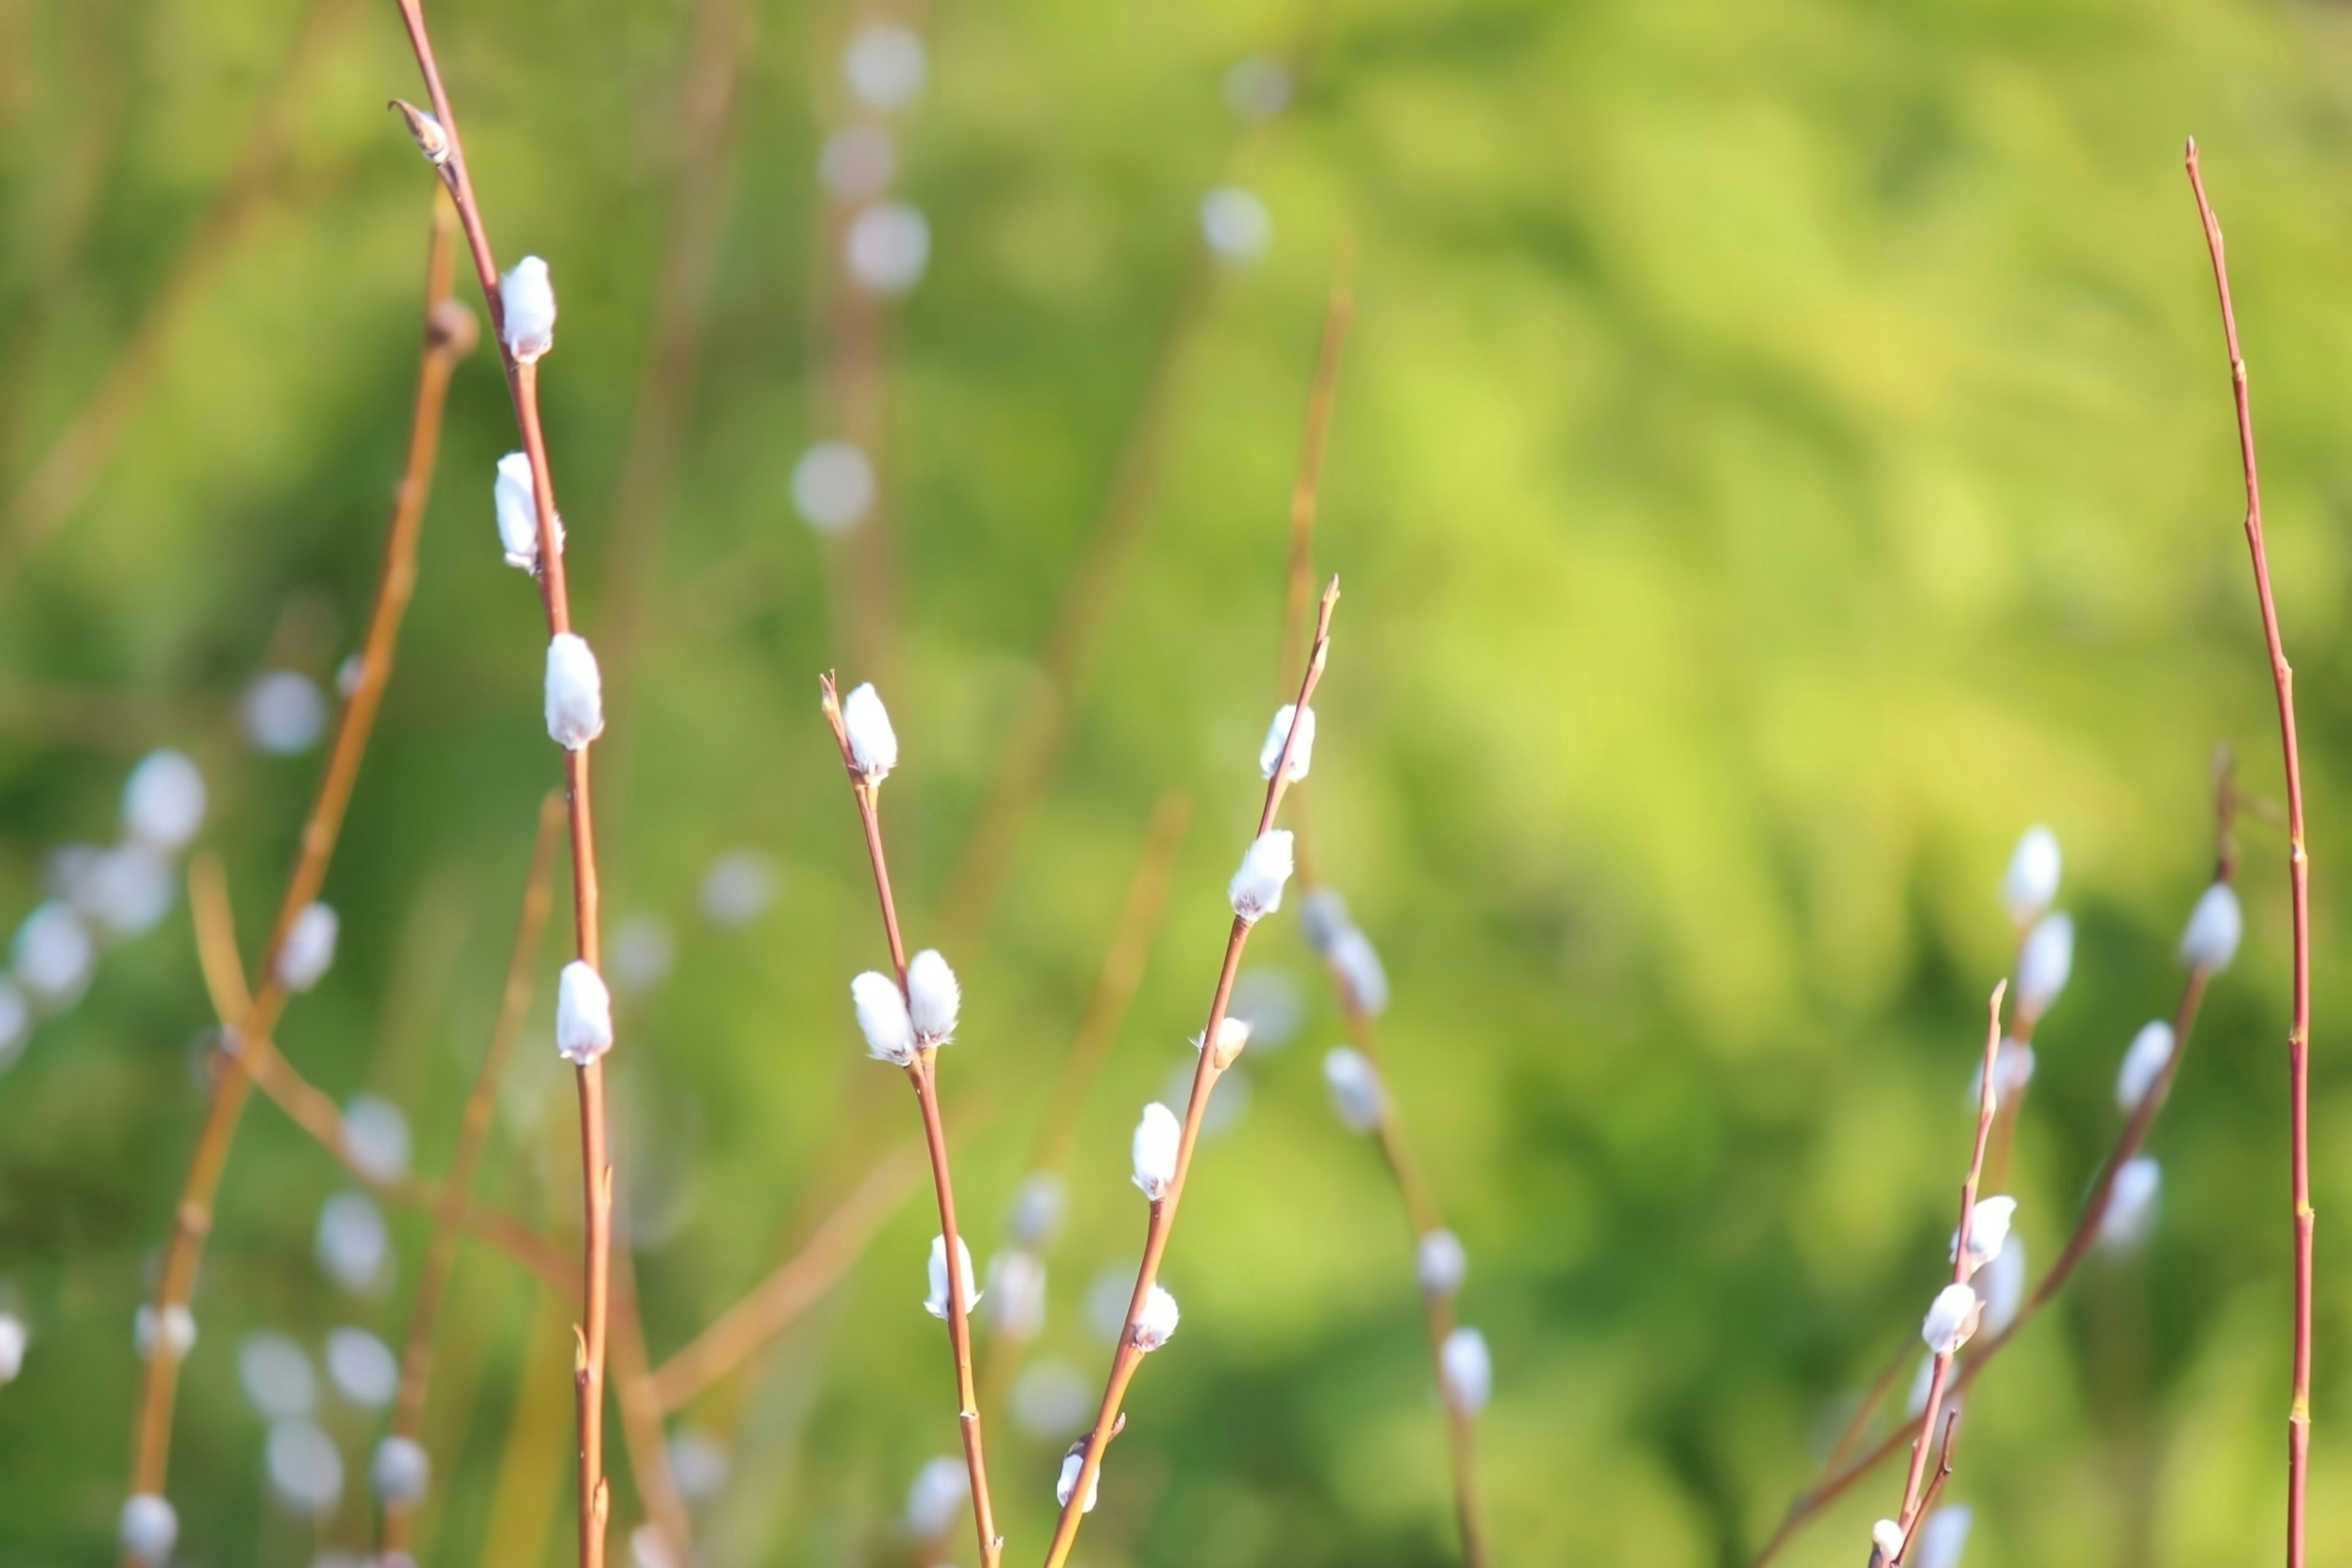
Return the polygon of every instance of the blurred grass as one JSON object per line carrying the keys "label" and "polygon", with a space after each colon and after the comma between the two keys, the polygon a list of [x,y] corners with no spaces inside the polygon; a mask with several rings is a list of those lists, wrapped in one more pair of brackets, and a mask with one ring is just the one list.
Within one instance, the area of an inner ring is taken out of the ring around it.
{"label": "blurred grass", "polygon": [[[2205,873],[2205,758],[2236,746],[2250,789],[2275,795],[2275,742],[2236,516],[2227,376],[2179,165],[2186,132],[2204,146],[2231,243],[2270,494],[2282,616],[2300,675],[2318,868],[2317,1205],[2323,1225],[2314,1561],[2352,1555],[2352,1461],[2326,1414],[2352,1394],[2340,1215],[2347,1094],[2324,978],[2342,957],[2327,827],[2352,805],[2345,595],[2351,41],[2336,6],[1911,0],[1371,0],[1326,7],[1298,103],[1237,153],[1218,79],[1295,18],[1240,5],[943,7],[926,16],[932,89],[905,121],[900,188],[929,215],[930,271],[888,349],[898,611],[887,676],[908,761],[888,793],[901,892],[923,936],[1080,552],[1195,245],[1202,187],[1230,174],[1264,194],[1276,240],[1264,265],[1220,279],[1176,405],[1137,573],[1088,670],[1059,767],[985,943],[953,954],[971,995],[949,1079],[996,1108],[959,1184],[984,1252],[1160,790],[1193,791],[1196,816],[1135,1012],[1086,1114],[1044,1352],[1099,1373],[1085,1283],[1133,1255],[1122,1157],[1133,1110],[1164,1082],[1207,985],[1273,695],[1285,503],[1318,323],[1341,235],[1361,247],[1318,563],[1346,582],[1313,791],[1325,868],[1383,947],[1396,1091],[1442,1202],[1471,1247],[1465,1310],[1496,1350],[1483,1465],[1499,1562],[1742,1562],[1806,1473],[1823,1413],[1909,1334],[1948,1229],[1981,991],[2006,961],[1993,889],[2009,843],[2051,822],[2067,849],[2074,988],[2048,1019],[2021,1143],[2021,1230],[2045,1262],[2112,1129],[2111,1074],[2131,1032],[2169,1003],[2170,943]],[[320,0],[318,46],[281,78],[301,0],[0,3],[0,492],[13,492],[102,381],[268,108],[287,129],[250,220],[204,259],[152,381],[58,533],[0,586],[0,890],[37,899],[46,850],[105,836],[127,761],[165,740],[205,759],[248,920],[277,886],[315,762],[248,755],[230,708],[267,657],[324,675],[356,633],[404,420],[426,194],[413,152],[379,105],[414,75],[388,10]],[[842,983],[879,951],[813,675],[842,655],[790,465],[814,433],[809,399],[816,88],[843,16],[750,5],[736,172],[686,450],[665,505],[635,733],[601,753],[625,809],[604,847],[614,914],[653,910],[679,936],[676,973],[634,1007],[615,1064],[629,1168],[675,1174],[640,1263],[656,1354],[682,1342],[769,1264],[788,1215],[862,1170],[862,1150],[905,1131],[893,1087],[859,1061]],[[1401,1234],[1370,1155],[1331,1121],[1314,1058],[1336,1036],[1309,959],[1286,921],[1253,966],[1288,973],[1311,1001],[1300,1039],[1250,1065],[1246,1116],[1210,1150],[1171,1264],[1182,1340],[1143,1377],[1083,1556],[1091,1563],[1409,1563],[1450,1560],[1438,1431]],[[2166,1215],[2145,1258],[2095,1271],[1975,1402],[1954,1496],[1978,1507],[1971,1563],[2244,1562],[2276,1540],[2285,1378],[2284,903],[2275,833],[2247,828],[2249,943],[2217,990],[2158,1135]],[[462,373],[384,725],[328,889],[345,919],[338,966],[282,1031],[292,1058],[337,1094],[391,1089],[432,1169],[487,1029],[536,802],[539,634],[524,581],[501,567],[486,508],[492,460],[511,444],[503,392],[478,358]],[[90,997],[42,1028],[0,1096],[0,1270],[35,1331],[23,1378],[0,1395],[0,1563],[100,1563],[120,1502],[142,1258],[161,1236],[197,1110],[187,1044],[206,1022],[184,918],[107,958]],[[673,186],[688,6],[547,0],[437,8],[436,25],[495,239],[552,258],[563,302],[551,437],[588,629]],[[933,1328],[916,1308],[929,1220],[910,1206],[837,1300],[700,1420],[738,1427],[735,1487],[705,1521],[722,1563],[896,1562],[893,1520],[914,1469],[952,1444]],[[316,1151],[257,1108],[242,1135],[200,1295],[172,1490],[202,1560],[306,1561],[310,1548],[266,1503],[232,1351],[246,1329],[404,1321],[404,1287],[381,1302],[339,1298],[309,1260],[317,1202],[339,1184]],[[505,1266],[469,1253],[450,1312],[431,1562],[478,1549],[527,1358],[567,1354]],[[572,1223],[561,1078],[534,1048],[488,1184],[555,1231]],[[995,1422],[1015,1556],[1043,1538],[1057,1443]],[[695,912],[711,860],[751,847],[777,868],[779,896],[755,922],[714,929]],[[1852,1562],[1892,1477],[1803,1540],[1790,1561]]]}

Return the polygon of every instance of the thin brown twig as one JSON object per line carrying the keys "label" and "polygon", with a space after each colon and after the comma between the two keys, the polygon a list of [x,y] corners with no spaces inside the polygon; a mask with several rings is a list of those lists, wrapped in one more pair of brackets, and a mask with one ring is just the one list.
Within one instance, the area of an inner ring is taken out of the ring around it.
{"label": "thin brown twig", "polygon": [[[1158,1278],[1211,1093],[1228,1063],[1220,1047],[1233,986],[1255,921],[1236,910],[1203,1029],[1192,1087],[1181,1124],[1174,1170],[1161,1195],[1151,1203],[1143,1256],[1097,1418],[1085,1442],[1080,1468],[1059,1515],[1044,1568],[1063,1568],[1078,1532],[1129,1385],[1146,1353],[1135,1332]],[[1336,576],[1323,592],[1310,654],[1295,700],[1297,711],[1307,710],[1328,660],[1330,622],[1340,591]],[[1271,830],[1290,782],[1292,758],[1302,725],[1292,723],[1271,769],[1253,844]]]}
{"label": "thin brown twig", "polygon": [[2207,242],[2230,363],[2245,500],[2243,523],[2275,696],[2284,778],[2293,952],[2292,1016],[2288,1039],[2291,1190],[2294,1259],[2293,1363],[2288,1427],[2288,1493],[2286,1510],[2287,1568],[2302,1568],[2305,1561],[2313,1338],[2314,1211],[2310,1194],[2308,1145],[2308,1055],[2310,1034],[2308,868],[2292,670],[2284,654],[2265,548],[2248,379],[2231,296],[2222,233],[2201,181],[2196,142],[2189,141],[2184,162]]}
{"label": "thin brown twig", "polygon": [[[457,362],[473,344],[472,318],[449,299],[453,237],[448,205],[437,198],[427,259],[423,341],[405,460],[397,489],[362,651],[360,680],[341,711],[262,958],[262,985],[253,1003],[248,1037],[266,1040],[287,998],[278,969],[284,942],[297,916],[317,899],[392,667],[399,628],[414,587],[415,549],[436,456],[448,380]],[[258,1050],[216,1058],[204,1119],[177,1202],[152,1302],[158,1322],[190,1300],[198,1256],[211,1223],[213,1205],[251,1083],[251,1063],[266,1053]],[[135,1494],[161,1494],[164,1483],[180,1360],[166,1339],[160,1338],[145,1369],[135,1426],[131,1490]]]}
{"label": "thin brown twig", "polygon": [[[1962,1412],[1957,1407],[1948,1413],[1935,1470],[1927,1481],[1918,1504],[1917,1517],[1923,1520],[1928,1516],[1953,1470],[1952,1457],[1954,1444]],[[1906,1559],[1917,1535],[1916,1531],[1906,1533],[1902,1552],[1895,1559],[1895,1568]]]}

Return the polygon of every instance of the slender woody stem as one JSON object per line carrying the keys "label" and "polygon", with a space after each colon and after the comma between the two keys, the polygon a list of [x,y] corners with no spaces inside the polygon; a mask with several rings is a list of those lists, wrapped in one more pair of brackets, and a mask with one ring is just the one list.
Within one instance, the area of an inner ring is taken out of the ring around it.
{"label": "slender woody stem", "polygon": [[2292,1017],[2287,1044],[2290,1098],[2290,1149],[2294,1268],[2293,1363],[2288,1428],[2288,1493],[2286,1508],[2286,1559],[2289,1568],[2304,1568],[2310,1415],[2315,1210],[2311,1205],[2307,1133],[2310,958],[2307,858],[2292,670],[2284,649],[2265,548],[2246,364],[2242,352],[2227,271],[2222,232],[2203,186],[2194,139],[2187,144],[2185,165],[2206,238],[2230,363],[2245,500],[2243,525],[2275,696],[2285,786],[2293,952]]}

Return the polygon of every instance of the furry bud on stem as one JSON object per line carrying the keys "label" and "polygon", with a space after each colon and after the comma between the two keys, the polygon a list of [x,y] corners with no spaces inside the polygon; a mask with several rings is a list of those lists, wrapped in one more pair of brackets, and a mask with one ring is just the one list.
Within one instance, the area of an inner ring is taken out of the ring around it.
{"label": "furry bud on stem", "polygon": [[[1229,1068],[1245,1047],[1251,1036],[1251,1026],[1246,1020],[1229,1015],[1218,1021],[1217,1047],[1213,1055],[1213,1065],[1220,1071]],[[1202,1049],[1205,1037],[1204,1033],[1191,1037],[1190,1042],[1196,1052]]]}
{"label": "furry bud on stem", "polygon": [[1344,1124],[1358,1132],[1370,1132],[1377,1127],[1385,1113],[1385,1095],[1376,1069],[1366,1058],[1351,1047],[1339,1047],[1327,1053],[1323,1069],[1333,1109]]}
{"label": "furry bud on stem", "polygon": [[916,1032],[904,994],[888,975],[870,971],[856,975],[851,984],[854,1007],[871,1058],[904,1067],[912,1062],[917,1045]]}
{"label": "furry bud on stem", "polygon": [[445,128],[434,115],[403,100],[394,99],[387,106],[402,114],[409,132],[420,151],[436,169],[446,167],[452,155],[453,148]]}
{"label": "furry bud on stem", "polygon": [[141,1564],[161,1565],[167,1560],[178,1535],[178,1522],[175,1510],[163,1497],[154,1494],[137,1494],[127,1499],[120,1513],[118,1530],[120,1542],[125,1554]]}
{"label": "furry bud on stem", "polygon": [[[1970,1211],[1967,1241],[1969,1271],[1971,1276],[1999,1257],[2006,1244],[2017,1203],[2012,1196],[1994,1196],[1979,1199]],[[1956,1234],[1951,1244],[1952,1258],[1957,1262],[1959,1249],[1959,1238]]]}
{"label": "furry bud on stem", "polygon": [[560,1056],[583,1068],[606,1053],[614,1042],[609,990],[597,971],[583,961],[567,963],[560,973],[556,1019],[556,1041]]}
{"label": "furry bud on stem", "polygon": [[855,768],[862,781],[869,785],[878,784],[896,767],[898,758],[898,743],[887,710],[870,681],[853,689],[842,704],[842,718]]}
{"label": "furry bud on stem", "polygon": [[1278,909],[1285,886],[1293,870],[1293,837],[1289,829],[1271,829],[1254,841],[1230,882],[1229,894],[1234,913],[1243,921],[1254,922]]}
{"label": "furry bud on stem", "polygon": [[1181,1127],[1177,1118],[1166,1106],[1155,1101],[1146,1106],[1132,1138],[1133,1182],[1152,1204],[1160,1203],[1174,1178],[1181,1145]]}
{"label": "furry bud on stem", "polygon": [[1905,1544],[1906,1533],[1902,1526],[1894,1519],[1880,1519],[1872,1528],[1873,1562],[1883,1566],[1895,1563]]}
{"label": "furry bud on stem", "polygon": [[2137,1112],[2170,1061],[2175,1048],[2175,1033],[2169,1025],[2159,1020],[2144,1025],[2130,1043],[2118,1073],[2116,1093],[2118,1107],[2126,1114]]}
{"label": "furry bud on stem", "polygon": [[2037,1018],[2059,995],[2070,977],[2074,930],[2070,917],[2061,912],[2044,916],[2030,930],[2022,944],[2017,963],[2016,1011],[2021,1018]]}
{"label": "furry bud on stem", "polygon": [[[944,1320],[949,1317],[951,1307],[944,1237],[935,1237],[930,1250],[928,1265],[929,1294],[924,1304],[927,1310],[936,1318]],[[982,1293],[975,1289],[971,1257],[968,1248],[959,1237],[957,1246],[960,1279],[967,1310],[979,1301]]]}
{"label": "furry bud on stem", "polygon": [[1177,1328],[1180,1315],[1176,1301],[1166,1289],[1155,1283],[1150,1289],[1141,1310],[1135,1318],[1131,1331],[1132,1341],[1139,1351],[1149,1352],[1157,1350],[1167,1342]]}
{"label": "furry bud on stem", "polygon": [[536,256],[525,256],[499,280],[505,344],[510,356],[519,364],[531,364],[552,348],[557,309],[547,262]]}
{"label": "furry bud on stem", "polygon": [[2216,882],[2207,888],[2193,909],[2179,943],[2179,957],[2192,967],[2212,974],[2227,967],[2233,958],[2242,935],[2242,913],[2235,892],[2227,883]]}
{"label": "furry bud on stem", "polygon": [[326,904],[314,902],[302,910],[291,923],[279,951],[276,969],[280,983],[289,990],[299,993],[311,990],[331,968],[336,949],[340,923],[334,910]]}
{"label": "furry bud on stem", "polygon": [[1283,704],[1275,717],[1261,747],[1260,759],[1261,776],[1271,781],[1287,742],[1291,748],[1285,778],[1294,783],[1308,776],[1316,731],[1316,715],[1310,705],[1297,723],[1296,742],[1289,742],[1294,715],[1298,711],[1296,704]]}
{"label": "furry bud on stem", "polygon": [[2002,900],[2012,921],[2021,926],[2039,917],[2054,899],[2059,889],[2063,863],[2059,841],[2048,827],[2037,824],[2028,829],[2016,845],[2002,882]]}
{"label": "furry bud on stem", "polygon": [[426,1452],[415,1440],[397,1434],[384,1436],[375,1451],[371,1467],[371,1483],[379,1501],[391,1504],[412,1505],[423,1499],[429,1482],[430,1464]]}
{"label": "furry bud on stem", "polygon": [[2145,1239],[2153,1226],[2161,1185],[2161,1169],[2155,1158],[2140,1154],[2118,1169],[2110,1192],[2107,1208],[2100,1220],[2098,1240],[2101,1246],[2112,1248],[2130,1248]]}
{"label": "furry bud on stem", "polygon": [[600,735],[604,725],[600,671],[592,649],[583,638],[569,631],[556,634],[550,642],[546,664],[545,690],[545,718],[550,737],[568,751],[581,751]]}
{"label": "furry bud on stem", "polygon": [[1416,1271],[1420,1287],[1425,1295],[1438,1297],[1453,1295],[1459,1288],[1466,1273],[1466,1253],[1461,1242],[1449,1229],[1439,1228],[1421,1236],[1416,1246]]}
{"label": "furry bud on stem", "polygon": [[1492,1359],[1484,1335],[1475,1328],[1463,1327],[1455,1329],[1446,1339],[1440,1352],[1440,1363],[1445,1394],[1450,1404],[1464,1415],[1474,1415],[1483,1410],[1492,1393]]}
{"label": "furry bud on stem", "polygon": [[[1060,1506],[1066,1507],[1075,1492],[1079,1476],[1083,1471],[1086,1444],[1083,1439],[1066,1453],[1063,1461],[1056,1485],[1056,1500]],[[1097,1503],[1101,1472],[1098,1468],[1089,1483],[1081,1510],[1081,1513],[1090,1513]]]}
{"label": "furry bud on stem", "polygon": [[907,986],[909,1016],[919,1048],[929,1049],[949,1042],[954,1035],[960,1005],[960,985],[951,969],[937,950],[925,950],[916,954],[907,968]]}
{"label": "furry bud on stem", "polygon": [[1940,1357],[1955,1353],[1975,1331],[1982,1307],[1974,1290],[1965,1284],[1954,1284],[1945,1287],[1933,1300],[1922,1325],[1922,1337],[1930,1351]]}
{"label": "furry bud on stem", "polygon": [[[513,566],[536,574],[541,565],[541,549],[533,477],[527,454],[518,451],[504,456],[497,466],[493,492],[496,523],[505,560]],[[553,534],[558,553],[563,550],[564,533],[560,517],[554,522]]]}

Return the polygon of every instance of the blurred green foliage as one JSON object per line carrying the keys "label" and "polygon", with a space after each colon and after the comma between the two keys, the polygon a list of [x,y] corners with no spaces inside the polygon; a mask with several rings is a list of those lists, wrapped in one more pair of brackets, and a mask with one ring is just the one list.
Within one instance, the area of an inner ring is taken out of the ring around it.
{"label": "blurred green foliage", "polygon": [[[824,433],[813,391],[817,146],[840,96],[842,7],[743,0],[707,316],[651,568],[626,722],[598,752],[610,909],[676,933],[677,961],[659,990],[627,1000],[614,1063],[625,1184],[639,1222],[645,1314],[656,1354],[674,1349],[779,1256],[791,1219],[825,1203],[912,1126],[856,1045],[844,983],[878,962],[870,893],[814,676],[879,674],[906,744],[887,816],[911,936],[933,941],[940,900],[1171,330],[1184,333],[1133,572],[1098,605],[1107,631],[986,937],[952,952],[971,1000],[944,1072],[987,1111],[958,1142],[969,1233],[984,1255],[1002,1222],[1156,799],[1172,785],[1196,803],[1143,987],[1079,1130],[1043,1356],[1107,1358],[1080,1300],[1097,1270],[1132,1259],[1142,1206],[1125,1184],[1133,1110],[1191,1057],[1275,696],[1286,498],[1324,298],[1348,235],[1360,249],[1357,320],[1339,384],[1318,563],[1343,576],[1311,796],[1324,870],[1382,946],[1397,1000],[1385,1023],[1393,1088],[1440,1200],[1471,1249],[1466,1313],[1498,1365],[1481,1464],[1497,1563],[1731,1564],[1760,1542],[1844,1401],[1910,1334],[1942,1268],[1982,994],[2010,933],[1993,893],[2009,845],[2040,820],[2067,850],[2075,983],[2040,1037],[2042,1066],[2019,1145],[2020,1234],[2051,1257],[2113,1129],[2112,1071],[2134,1029],[2170,1006],[2173,941],[2210,857],[2207,758],[2218,742],[2279,793],[2267,680],[2239,529],[2228,376],[2179,165],[2194,130],[2231,241],[2266,463],[2280,610],[2299,661],[2319,938],[2316,1206],[2322,1218],[2314,1562],[2352,1559],[2352,1299],[2336,1216],[2352,1213],[2333,850],[2352,802],[2343,366],[2352,357],[2352,27],[2337,6],[2185,0],[1349,0],[1307,15],[1253,5],[942,5],[914,18],[929,39],[928,94],[899,117],[900,192],[927,213],[932,259],[883,337],[889,593],[841,594],[845,549],[794,516],[793,465]],[[399,464],[429,181],[383,102],[415,78],[391,6],[355,0],[0,0],[0,479],[26,484],[94,405],[111,435],[51,534],[0,581],[0,886],[11,912],[40,897],[43,855],[105,838],[123,770],[157,743],[204,761],[250,952],[289,856],[317,757],[264,757],[234,721],[245,683],[272,662],[326,678],[357,633]],[[1207,1148],[1167,1277],[1186,1307],[1171,1350],[1153,1359],[1079,1559],[1093,1563],[1435,1564],[1454,1560],[1405,1232],[1371,1153],[1328,1115],[1316,1065],[1339,1025],[1286,918],[1268,923],[1251,968],[1288,977],[1307,1006],[1297,1040],[1251,1052],[1247,1113]],[[2217,987],[2157,1138],[2165,1213],[2142,1256],[2090,1270],[1987,1379],[1950,1496],[1977,1509],[1971,1565],[2257,1562],[2275,1549],[2289,1276],[2283,1056],[2286,901],[2280,833],[2245,824],[2246,951]],[[371,1087],[404,1105],[436,1170],[484,1040],[540,793],[557,776],[540,728],[538,614],[492,546],[488,481],[513,439],[487,356],[459,373],[422,556],[422,582],[375,747],[329,883],[343,952],[289,1014],[287,1052],[338,1098]],[[43,1025],[0,1091],[0,1278],[35,1334],[23,1378],[0,1394],[0,1563],[110,1561],[138,1367],[130,1327],[201,1103],[189,1045],[208,1022],[184,912],[110,953],[78,1008]],[[551,258],[563,302],[543,380],[583,626],[615,595],[604,566],[677,233],[696,5],[542,0],[436,8],[493,237]],[[719,1563],[896,1563],[904,1488],[954,1436],[913,1200],[824,1308],[688,1423],[731,1435],[733,1479],[702,1509]],[[268,1504],[233,1350],[245,1332],[359,1322],[397,1341],[425,1234],[397,1215],[399,1285],[354,1300],[311,1261],[319,1202],[344,1184],[273,1110],[248,1112],[205,1261],[170,1486],[188,1562],[308,1563],[311,1529]],[[428,1562],[468,1563],[501,1507],[567,1560],[569,1405],[529,1399],[570,1352],[562,1311],[479,1248],[462,1263],[429,1421]],[[553,939],[484,1188],[558,1236],[575,1222],[570,1093],[545,1046]],[[1016,1563],[1042,1543],[1060,1444],[994,1413],[997,1493]],[[1218,271],[1198,313],[1194,206],[1236,178],[1265,197],[1275,240],[1262,265]],[[1298,43],[1297,100],[1255,135],[1219,83],[1237,58]],[[1856,1563],[1900,1487],[1887,1473],[1804,1537],[1789,1561]],[[698,905],[715,858],[748,847],[773,868],[772,905],[721,929]],[[356,1474],[376,1417],[334,1417]]]}

